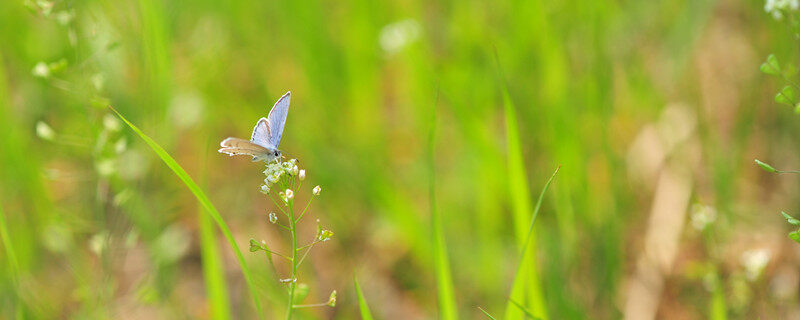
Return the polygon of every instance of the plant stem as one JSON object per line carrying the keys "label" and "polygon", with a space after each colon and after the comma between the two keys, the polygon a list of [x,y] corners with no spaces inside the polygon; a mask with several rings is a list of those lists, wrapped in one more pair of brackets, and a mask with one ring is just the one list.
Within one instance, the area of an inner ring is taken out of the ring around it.
{"label": "plant stem", "polygon": [[293,308],[294,310],[293,302],[294,292],[296,287],[297,265],[297,242],[296,225],[296,221],[294,217],[294,213],[292,203],[294,201],[289,201],[290,226],[291,240],[291,250],[292,254],[291,263],[291,275],[289,285],[289,297],[287,306],[287,310],[285,319],[289,320],[292,318]]}
{"label": "plant stem", "polygon": [[326,303],[307,304],[303,305],[295,305],[294,308],[301,308],[316,307],[320,307],[329,306],[329,302],[324,302]]}

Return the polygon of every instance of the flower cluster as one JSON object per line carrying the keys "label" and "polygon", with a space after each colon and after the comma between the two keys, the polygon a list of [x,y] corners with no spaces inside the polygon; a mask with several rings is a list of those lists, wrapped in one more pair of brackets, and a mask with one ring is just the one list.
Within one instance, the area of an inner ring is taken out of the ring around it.
{"label": "flower cluster", "polygon": [[305,170],[299,170],[298,168],[296,159],[292,159],[284,162],[269,162],[263,172],[265,175],[264,183],[261,187],[261,192],[267,194],[271,191],[271,186],[279,182],[284,177],[289,177],[296,176],[300,173],[302,173],[301,177],[304,178],[305,174]]}
{"label": "flower cluster", "polygon": [[764,6],[764,10],[772,15],[774,19],[778,20],[782,19],[785,11],[797,11],[800,6],[800,1],[796,0],[767,0]]}
{"label": "flower cluster", "polygon": [[[299,267],[308,255],[312,248],[317,244],[328,241],[333,238],[334,233],[327,229],[323,228],[317,218],[317,233],[304,245],[298,245],[299,236],[297,224],[301,221],[309,207],[312,199],[320,195],[322,188],[318,185],[312,188],[311,192],[312,196],[308,199],[308,203],[303,207],[295,207],[296,198],[301,189],[302,182],[306,176],[306,171],[298,167],[298,162],[295,158],[287,161],[280,161],[268,162],[263,172],[265,176],[264,182],[261,186],[261,190],[274,204],[286,219],[284,224],[282,217],[279,221],[278,213],[268,212],[268,222],[288,231],[290,237],[291,251],[287,253],[281,253],[271,250],[265,242],[259,242],[254,239],[250,240],[250,252],[264,251],[272,264],[272,255],[286,259],[290,264],[290,274],[286,277],[281,277],[280,281],[288,287],[289,297],[297,297],[297,291],[306,284],[298,282]],[[295,304],[303,299],[289,299],[287,310],[287,319],[291,318],[294,309],[308,307],[335,306],[336,300],[336,291],[334,290],[327,302],[310,304]],[[277,198],[273,195],[277,192]]]}

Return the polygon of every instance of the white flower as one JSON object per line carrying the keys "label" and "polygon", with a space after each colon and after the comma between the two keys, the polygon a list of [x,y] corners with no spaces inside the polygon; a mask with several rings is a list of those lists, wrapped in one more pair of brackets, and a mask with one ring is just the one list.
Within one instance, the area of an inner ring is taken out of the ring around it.
{"label": "white flower", "polygon": [[291,174],[295,176],[298,175],[299,169],[298,171],[298,166],[294,165],[291,170]]}
{"label": "white flower", "polygon": [[270,191],[270,189],[268,185],[264,184],[265,185],[261,185],[261,192],[265,194],[268,194]]}
{"label": "white flower", "polygon": [[276,214],[274,212],[270,212],[269,215],[269,221],[274,224],[276,223],[278,219]]}
{"label": "white flower", "polygon": [[379,37],[379,42],[382,49],[389,54],[394,54],[418,39],[421,33],[421,26],[416,20],[410,19],[406,19],[385,26],[381,29]]}
{"label": "white flower", "polygon": [[114,160],[106,158],[107,159],[102,159],[97,161],[95,164],[95,168],[99,175],[104,176],[109,176],[115,172],[116,170],[116,164]]}
{"label": "white flower", "polygon": [[312,193],[315,195],[319,195],[320,194],[322,189],[321,188],[318,184],[317,186],[316,186],[312,189]]}
{"label": "white flower", "polygon": [[103,123],[104,127],[110,131],[119,131],[121,128],[121,124],[119,120],[114,116],[110,114],[106,114],[103,119]]}
{"label": "white flower", "polygon": [[43,121],[39,121],[36,125],[36,133],[41,139],[46,140],[53,140],[55,136],[55,133],[53,129]]}
{"label": "white flower", "polygon": [[293,191],[290,189],[286,189],[286,191],[284,193],[285,197],[285,201],[288,202],[288,200],[294,199],[293,198]]}
{"label": "white flower", "polygon": [[697,230],[701,231],[705,229],[707,226],[715,221],[717,216],[716,210],[712,207],[706,205],[696,204],[692,208],[691,218],[690,216],[692,226]]}
{"label": "white flower", "polygon": [[47,78],[51,75],[51,71],[48,65],[44,62],[38,62],[34,67],[32,71],[32,74],[37,77],[43,78]]}
{"label": "white flower", "polygon": [[120,138],[114,145],[114,148],[116,153],[120,153],[124,152],[127,148],[127,140],[123,137],[124,138]]}
{"label": "white flower", "polygon": [[763,270],[769,262],[771,257],[770,252],[766,249],[757,249],[745,251],[741,256],[741,264],[744,266],[747,279],[753,281],[757,279],[761,274]]}
{"label": "white flower", "polygon": [[764,10],[768,13],[772,15],[774,19],[779,20],[783,18],[783,11],[796,11],[800,6],[800,1],[796,0],[767,0],[764,6]]}
{"label": "white flower", "polygon": [[307,172],[303,169],[301,170],[299,170],[299,172],[298,176],[301,181],[305,179],[306,173]]}
{"label": "white flower", "polygon": [[320,231],[319,230],[318,241],[323,242],[330,240],[333,236],[335,234],[331,231],[326,229],[324,229]]}

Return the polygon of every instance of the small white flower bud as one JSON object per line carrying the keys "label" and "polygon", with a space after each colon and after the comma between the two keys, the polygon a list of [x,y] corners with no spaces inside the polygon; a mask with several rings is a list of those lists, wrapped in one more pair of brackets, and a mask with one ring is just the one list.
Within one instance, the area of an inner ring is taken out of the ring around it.
{"label": "small white flower bud", "polygon": [[337,299],[336,298],[337,294],[336,290],[333,290],[330,295],[329,298],[329,302],[328,300],[327,305],[331,307],[335,307]]}
{"label": "small white flower bud", "polygon": [[123,137],[124,138],[120,138],[114,145],[114,148],[116,153],[120,153],[124,152],[127,148],[127,140]]}
{"label": "small white flower bud", "polygon": [[293,191],[290,189],[286,189],[285,194],[285,198],[288,200],[286,201],[293,199]]}
{"label": "small white flower bud", "polygon": [[305,179],[306,173],[304,169],[300,169],[298,174],[299,178],[301,181]]}
{"label": "small white flower bud", "polygon": [[269,194],[270,190],[269,186],[265,184],[263,185],[261,185],[261,192],[264,194]]}
{"label": "small white flower bud", "polygon": [[330,240],[332,238],[334,234],[332,231],[325,229],[324,229],[320,231],[318,237],[318,241],[323,242]]}
{"label": "small white flower bud", "polygon": [[274,224],[276,223],[278,219],[276,214],[274,212],[270,212],[269,215],[269,221]]}
{"label": "small white flower bud", "polygon": [[54,139],[55,135],[55,133],[53,129],[43,121],[39,121],[36,125],[36,133],[41,139],[50,141]]}
{"label": "small white flower bud", "polygon": [[121,128],[121,122],[114,116],[110,114],[106,114],[103,118],[103,123],[104,127],[110,131],[119,131]]}
{"label": "small white flower bud", "polygon": [[295,176],[298,175],[298,166],[294,165],[291,170],[291,174]]}
{"label": "small white flower bud", "polygon": [[32,74],[37,77],[43,78],[47,78],[51,75],[51,71],[48,65],[44,62],[38,62],[35,66],[32,71]]}
{"label": "small white flower bud", "polygon": [[321,187],[318,185],[313,188],[312,193],[315,195],[320,195],[321,191]]}

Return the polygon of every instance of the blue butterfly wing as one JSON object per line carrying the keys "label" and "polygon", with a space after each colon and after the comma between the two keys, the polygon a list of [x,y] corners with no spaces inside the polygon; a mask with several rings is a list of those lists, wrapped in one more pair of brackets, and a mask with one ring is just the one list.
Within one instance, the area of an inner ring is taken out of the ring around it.
{"label": "blue butterfly wing", "polygon": [[257,144],[265,147],[269,146],[269,138],[270,136],[267,118],[262,117],[258,121],[253,130],[251,137],[251,141]]}
{"label": "blue butterfly wing", "polygon": [[291,92],[287,92],[274,105],[269,114],[267,120],[268,130],[267,146],[276,149],[278,148],[284,128],[288,112],[290,101],[290,96]]}

